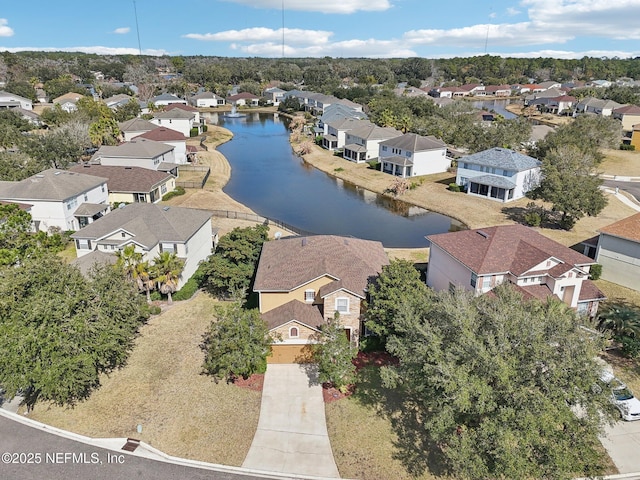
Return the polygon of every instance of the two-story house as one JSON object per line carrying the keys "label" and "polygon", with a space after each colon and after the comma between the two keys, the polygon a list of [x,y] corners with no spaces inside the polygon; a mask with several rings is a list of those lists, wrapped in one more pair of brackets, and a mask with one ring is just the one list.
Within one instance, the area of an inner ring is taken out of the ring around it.
{"label": "two-story house", "polygon": [[226,102],[224,98],[219,96],[212,92],[203,92],[195,95],[189,98],[189,103],[193,106],[199,108],[212,108],[221,106],[225,105]]}
{"label": "two-story house", "polygon": [[433,136],[422,136],[411,132],[403,135],[379,142],[379,160],[382,165],[382,171],[386,173],[404,178],[415,176],[444,172],[451,166],[451,160],[446,155],[447,148],[445,143]]}
{"label": "two-story house", "polygon": [[150,122],[156,125],[174,130],[180,133],[185,137],[190,137],[192,128],[200,128],[200,124],[196,120],[197,117],[196,112],[186,110],[179,108],[173,108],[165,111],[156,113]]}
{"label": "two-story house", "polygon": [[595,259],[602,267],[602,279],[636,290],[640,292],[640,212],[600,229]]}
{"label": "two-story house", "polygon": [[31,100],[21,96],[11,93],[4,91],[0,91],[0,109],[5,108],[21,108],[29,111],[33,110],[33,105]]}
{"label": "two-story house", "polygon": [[456,183],[464,188],[468,194],[478,196],[497,201],[506,202],[524,197],[527,192],[538,186],[541,176],[540,168],[542,162],[529,156],[507,149],[497,147],[477,153],[459,159],[456,177]]}
{"label": "two-story house", "polygon": [[59,229],[63,231],[76,230],[93,222],[107,213],[110,209],[108,198],[107,178],[55,169],[48,169],[21,181],[14,182],[6,181],[0,182],[0,199],[3,200],[31,205],[31,213],[35,231],[47,232],[51,229]]}
{"label": "two-story house", "polygon": [[327,121],[322,127],[327,130],[323,136],[322,143],[322,147],[331,151],[339,149],[343,149],[346,143],[346,133],[358,127],[366,125],[373,125],[367,120],[362,120],[356,117],[349,116],[347,117],[340,117]]}
{"label": "two-story house", "polygon": [[128,142],[115,146],[101,146],[97,152],[91,157],[91,163],[110,166],[126,166],[137,167],[170,172],[177,176],[177,165],[174,153],[175,147],[167,144],[143,138],[136,138]]}
{"label": "two-story house", "polygon": [[175,177],[168,173],[139,167],[121,166],[108,166],[92,164],[84,164],[71,167],[70,171],[83,174],[106,178],[110,204],[147,202],[148,203],[158,203],[165,194],[175,189]]}
{"label": "two-story house", "polygon": [[253,290],[258,293],[259,310],[276,340],[272,347],[272,356],[267,359],[272,363],[292,363],[305,360],[305,348],[317,341],[322,327],[337,312],[349,340],[357,344],[362,328],[362,302],[366,297],[368,286],[389,262],[381,242],[329,235],[304,237],[289,237],[267,242],[263,246],[256,273]]}
{"label": "two-story house", "polygon": [[82,257],[96,250],[105,253],[115,253],[130,245],[134,245],[136,251],[142,254],[142,260],[152,262],[161,252],[171,252],[186,261],[178,285],[178,289],[182,287],[196,271],[200,262],[204,260],[211,254],[213,247],[213,233],[211,225],[211,213],[205,210],[187,208],[163,206],[147,203],[133,203],[117,209],[70,236],[75,241],[77,257]]}
{"label": "two-story house", "polygon": [[119,123],[118,126],[123,136],[125,142],[129,142],[136,137],[159,127],[159,126],[141,118],[137,117],[137,118],[132,119]]}
{"label": "two-story house", "polygon": [[554,295],[579,313],[594,317],[599,303],[606,297],[588,277],[591,265],[596,264],[594,260],[552,240],[523,225],[503,225],[427,236],[430,243],[430,255],[427,276],[427,285],[437,291],[458,288],[462,288],[480,295],[507,281],[514,285],[526,299],[534,298],[542,300]]}
{"label": "two-story house", "polygon": [[369,122],[365,122],[345,133],[345,144],[343,154],[343,158],[356,163],[363,163],[370,160],[378,158],[380,142],[396,137],[401,136],[402,132],[390,127],[380,127]]}
{"label": "two-story house", "polygon": [[174,155],[175,163],[182,164],[187,164],[187,152],[186,137],[178,131],[165,127],[158,127],[133,138],[150,140],[168,145],[174,147]]}

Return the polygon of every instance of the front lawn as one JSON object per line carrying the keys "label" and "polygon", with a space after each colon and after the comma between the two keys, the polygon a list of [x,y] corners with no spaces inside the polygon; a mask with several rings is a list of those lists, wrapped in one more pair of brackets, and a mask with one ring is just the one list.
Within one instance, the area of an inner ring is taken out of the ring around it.
{"label": "front lawn", "polygon": [[[212,318],[213,307],[216,301],[204,293],[199,293],[189,301],[177,302],[160,315],[153,318],[142,328],[126,367],[100,379],[103,385],[93,393],[89,399],[73,408],[63,408],[45,404],[37,404],[30,418],[90,437],[131,437],[140,439],[171,455],[204,461],[238,466],[243,462],[256,430],[260,409],[261,393],[221,382],[217,384],[209,377],[201,374],[204,355],[200,348],[202,337]],[[137,433],[136,426],[142,424],[142,434]]]}
{"label": "front lawn", "polygon": [[[397,432],[406,427],[411,430],[413,426],[400,424],[401,397],[398,393],[382,387],[378,367],[368,366],[358,372],[357,388],[352,396],[326,404],[327,427],[336,463],[342,477],[366,480],[393,479],[421,479],[425,480],[439,478],[428,471],[424,471],[429,454],[406,441],[414,436],[410,433],[399,436]],[[431,465],[432,470],[438,468]]]}

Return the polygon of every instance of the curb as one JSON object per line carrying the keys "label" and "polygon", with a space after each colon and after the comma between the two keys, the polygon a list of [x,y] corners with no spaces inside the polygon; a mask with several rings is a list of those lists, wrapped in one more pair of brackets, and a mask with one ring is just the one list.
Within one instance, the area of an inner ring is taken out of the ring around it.
{"label": "curb", "polygon": [[133,453],[121,449],[127,442],[127,438],[94,438],[81,435],[42,423],[5,410],[0,409],[0,415],[8,419],[39,430],[71,440],[124,454],[177,465],[214,471],[222,473],[242,475],[252,475],[260,478],[282,480],[337,480],[332,478],[281,473],[236,467],[210,463],[171,456],[141,441],[138,448]]}

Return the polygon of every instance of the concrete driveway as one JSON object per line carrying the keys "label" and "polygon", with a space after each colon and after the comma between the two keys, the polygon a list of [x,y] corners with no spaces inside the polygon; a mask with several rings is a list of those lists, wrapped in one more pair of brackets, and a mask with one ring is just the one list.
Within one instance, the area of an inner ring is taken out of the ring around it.
{"label": "concrete driveway", "polygon": [[617,422],[611,427],[605,427],[606,436],[600,439],[606,450],[621,474],[623,473],[640,472],[640,421],[627,422],[622,420]]}
{"label": "concrete driveway", "polygon": [[265,375],[258,427],[250,449],[242,467],[257,470],[331,478],[340,478],[334,459],[326,428],[325,412],[321,386],[317,380],[317,370],[309,365],[285,364],[269,364]]}

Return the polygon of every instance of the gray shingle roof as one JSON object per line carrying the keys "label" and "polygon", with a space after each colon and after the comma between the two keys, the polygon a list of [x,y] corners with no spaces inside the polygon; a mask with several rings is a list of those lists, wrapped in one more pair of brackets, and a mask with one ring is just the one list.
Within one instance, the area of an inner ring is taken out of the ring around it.
{"label": "gray shingle roof", "polygon": [[423,136],[413,133],[409,133],[386,140],[380,143],[380,145],[389,146],[413,152],[425,151],[430,150],[446,148],[446,144],[441,140],[433,136]]}
{"label": "gray shingle roof", "polygon": [[72,238],[98,240],[122,229],[134,235],[133,240],[148,249],[152,248],[160,242],[185,242],[205,224],[210,221],[211,213],[205,210],[176,207],[165,207],[153,204],[141,203],[133,203],[111,212],[71,235]]}
{"label": "gray shingle roof", "polygon": [[55,169],[48,169],[21,181],[15,182],[0,182],[0,198],[5,199],[28,201],[42,200],[43,201],[62,201],[81,194],[99,186],[107,182],[106,178]]}
{"label": "gray shingle roof", "polygon": [[365,122],[368,123],[359,126],[349,131],[349,135],[355,136],[367,140],[384,140],[396,137],[402,135],[402,132],[390,127],[380,127],[369,122]]}
{"label": "gray shingle roof", "polygon": [[91,160],[103,157],[138,158],[151,159],[171,151],[176,147],[162,143],[142,138],[137,138],[117,146],[102,146],[94,155]]}
{"label": "gray shingle roof", "polygon": [[268,242],[263,245],[254,283],[254,291],[289,291],[314,279],[326,275],[333,277],[342,282],[342,286],[356,295],[364,296],[364,291],[371,279],[377,276],[384,265],[388,264],[388,259],[380,242],[332,235],[319,235],[304,237],[290,237]]}
{"label": "gray shingle roof", "polygon": [[523,171],[538,167],[542,164],[536,159],[509,149],[500,148],[496,147],[464,157],[458,161],[477,165],[501,168],[507,170]]}
{"label": "gray shingle roof", "polygon": [[123,132],[149,131],[159,127],[159,126],[141,118],[135,118],[130,120],[122,122],[118,124],[120,130]]}
{"label": "gray shingle roof", "polygon": [[492,186],[500,188],[508,189],[512,189],[516,187],[516,184],[510,181],[504,177],[496,175],[483,175],[469,178],[469,182]]}
{"label": "gray shingle roof", "polygon": [[155,114],[153,118],[156,119],[191,119],[195,118],[195,113],[179,108],[175,108],[161,112]]}

